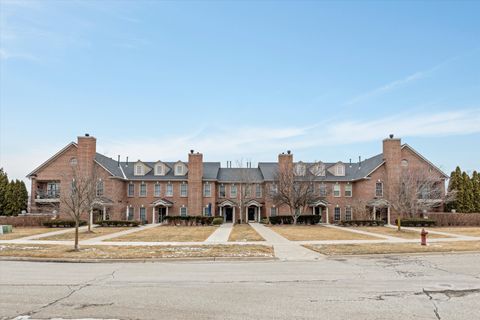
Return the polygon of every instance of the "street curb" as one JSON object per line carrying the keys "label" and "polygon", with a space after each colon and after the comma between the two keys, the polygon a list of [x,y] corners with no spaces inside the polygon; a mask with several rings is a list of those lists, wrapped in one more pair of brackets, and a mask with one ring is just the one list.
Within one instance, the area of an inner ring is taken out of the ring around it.
{"label": "street curb", "polygon": [[378,257],[383,256],[387,257],[392,256],[419,256],[450,255],[461,255],[476,254],[480,254],[480,251],[445,251],[443,252],[423,252],[401,253],[381,253],[363,254],[335,255],[331,255],[323,254],[326,259],[334,258],[338,257],[342,258],[353,257]]}
{"label": "street curb", "polygon": [[10,261],[33,262],[67,263],[138,263],[161,262],[201,262],[203,261],[216,262],[255,261],[275,261],[279,258],[273,257],[207,257],[163,258],[153,258],[131,259],[76,259],[54,258],[44,258],[22,257],[0,257],[0,261]]}

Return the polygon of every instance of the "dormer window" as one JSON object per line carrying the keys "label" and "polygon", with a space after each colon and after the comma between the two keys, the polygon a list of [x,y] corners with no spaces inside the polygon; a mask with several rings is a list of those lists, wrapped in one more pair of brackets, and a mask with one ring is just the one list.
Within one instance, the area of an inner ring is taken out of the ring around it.
{"label": "dormer window", "polygon": [[156,165],[155,166],[155,175],[165,175],[165,173],[164,166],[162,164],[158,164]]}
{"label": "dormer window", "polygon": [[322,163],[318,163],[314,165],[313,165],[310,170],[311,173],[316,176],[325,176],[325,165]]}
{"label": "dormer window", "polygon": [[336,167],[335,172],[337,177],[338,176],[344,176],[345,174],[345,168],[343,164],[338,164]]}
{"label": "dormer window", "polygon": [[177,176],[183,176],[187,173],[187,169],[184,163],[183,163],[179,161],[179,162],[176,163],[174,167],[174,174]]}
{"label": "dormer window", "polygon": [[144,169],[143,165],[139,164],[135,165],[135,175],[139,176],[144,175]]}
{"label": "dormer window", "polygon": [[300,162],[295,165],[294,172],[296,176],[305,176],[306,170],[306,165],[304,163]]}

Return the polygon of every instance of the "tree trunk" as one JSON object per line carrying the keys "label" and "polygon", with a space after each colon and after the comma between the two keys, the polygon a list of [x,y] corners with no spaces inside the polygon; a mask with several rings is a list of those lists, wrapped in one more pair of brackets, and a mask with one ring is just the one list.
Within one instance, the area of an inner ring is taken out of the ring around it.
{"label": "tree trunk", "polygon": [[91,230],[91,222],[93,218],[92,215],[93,217],[93,212],[91,209],[89,213],[88,226],[88,231],[90,234]]}
{"label": "tree trunk", "polygon": [[74,249],[75,251],[79,251],[79,220],[78,216],[75,220],[75,240]]}

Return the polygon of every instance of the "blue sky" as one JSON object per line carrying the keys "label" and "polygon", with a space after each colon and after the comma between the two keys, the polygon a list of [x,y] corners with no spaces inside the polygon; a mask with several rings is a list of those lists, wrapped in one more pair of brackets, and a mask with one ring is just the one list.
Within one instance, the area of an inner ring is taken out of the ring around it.
{"label": "blue sky", "polygon": [[467,171],[480,168],[480,2],[468,2],[279,2],[258,1],[246,2],[67,1],[0,1],[0,163],[13,178],[21,178],[68,143],[86,132],[97,137],[97,150],[114,158],[119,154],[132,160],[184,160],[189,149],[202,151],[206,161],[246,160],[253,161],[274,161],[279,152],[291,149],[297,159],[331,161],[365,158],[381,153],[381,139],[393,132],[447,172],[459,165]]}

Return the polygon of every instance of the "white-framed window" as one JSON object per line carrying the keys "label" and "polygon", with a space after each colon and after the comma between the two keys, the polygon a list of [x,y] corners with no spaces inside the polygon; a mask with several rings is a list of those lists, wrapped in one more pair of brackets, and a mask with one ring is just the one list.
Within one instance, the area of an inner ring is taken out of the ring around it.
{"label": "white-framed window", "polygon": [[183,216],[184,217],[188,215],[188,212],[187,207],[181,207],[180,210],[180,216]]}
{"label": "white-framed window", "polygon": [[209,182],[205,182],[207,183],[204,183],[203,187],[203,191],[204,197],[211,197],[211,184]]}
{"label": "white-framed window", "polygon": [[349,183],[345,185],[345,197],[352,197],[352,192],[353,188],[351,187],[353,187],[351,183],[350,185]]}
{"label": "white-framed window", "polygon": [[275,207],[271,207],[270,210],[270,216],[275,217],[273,216],[277,216],[277,208]]}
{"label": "white-framed window", "polygon": [[139,196],[144,197],[148,196],[147,195],[147,187],[146,183],[142,181],[140,185]]}
{"label": "white-framed window", "polygon": [[225,198],[226,196],[225,185],[223,184],[222,183],[219,187],[219,197],[221,198]]}
{"label": "white-framed window", "polygon": [[402,160],[401,161],[401,166],[404,167],[408,167],[408,160],[404,159]]}
{"label": "white-framed window", "polygon": [[173,185],[169,182],[166,187],[166,196],[168,197],[172,197],[173,195]]}
{"label": "white-framed window", "polygon": [[252,192],[251,188],[252,189],[250,184],[246,184],[248,185],[245,185],[245,195],[247,198],[251,197],[251,190]]}
{"label": "white-framed window", "polygon": [[161,193],[161,184],[158,182],[157,181],[154,185],[154,196],[156,197],[160,197]]}
{"label": "white-framed window", "polygon": [[203,216],[210,216],[209,209],[209,208],[210,207],[206,206],[204,207],[203,208]]}
{"label": "white-framed window", "polygon": [[340,221],[341,217],[341,208],[339,207],[335,207],[334,210],[334,221]]}
{"label": "white-framed window", "polygon": [[300,162],[296,164],[294,168],[294,174],[297,176],[305,176],[306,172],[306,165],[304,163]]}
{"label": "white-framed window", "polygon": [[271,194],[276,194],[278,192],[278,188],[277,184],[273,183],[270,186],[270,190]]}
{"label": "white-framed window", "polygon": [[327,188],[326,184],[322,183],[321,182],[319,189],[319,195],[322,197],[326,197],[327,195]]}
{"label": "white-framed window", "polygon": [[316,163],[318,164],[313,165],[310,170],[311,173],[316,176],[325,176],[326,173],[325,168],[325,164],[321,163]]}
{"label": "white-framed window", "polygon": [[256,187],[256,198],[261,198],[262,196],[262,186],[260,184],[256,184],[255,189]]}
{"label": "white-framed window", "polygon": [[144,166],[140,164],[136,164],[138,165],[135,165],[135,175],[144,175]]}
{"label": "white-framed window", "polygon": [[128,185],[128,197],[134,197],[134,193],[135,187],[134,183],[130,182]]}
{"label": "white-framed window", "polygon": [[165,175],[164,166],[163,164],[156,164],[155,167],[155,175]]}
{"label": "white-framed window", "polygon": [[344,176],[345,174],[345,169],[344,165],[340,164],[338,166],[337,164],[335,171],[336,169],[336,176]]}
{"label": "white-framed window", "polygon": [[345,212],[345,220],[352,220],[352,208],[350,207],[346,207]]}
{"label": "white-framed window", "polygon": [[146,209],[145,207],[141,207],[140,210],[140,221],[145,222],[146,220]]}
{"label": "white-framed window", "polygon": [[375,192],[375,196],[378,197],[383,197],[383,183],[381,182],[376,182]]}
{"label": "white-framed window", "polygon": [[134,218],[134,208],[132,207],[128,207],[127,210],[127,220],[133,220]]}
{"label": "white-framed window", "polygon": [[104,182],[100,179],[101,180],[97,181],[96,190],[96,196],[99,197],[103,196],[104,194]]}
{"label": "white-framed window", "polygon": [[78,163],[77,158],[73,157],[70,159],[70,165],[72,166],[76,166]]}
{"label": "white-framed window", "polygon": [[230,187],[230,198],[237,198],[237,185],[233,184],[231,184]]}
{"label": "white-framed window", "polygon": [[336,183],[333,188],[334,197],[340,197],[341,195],[341,188],[340,184]]}
{"label": "white-framed window", "polygon": [[182,164],[177,164],[175,167],[175,175],[184,175],[184,165]]}
{"label": "white-framed window", "polygon": [[184,183],[181,184],[180,189],[180,193],[181,197],[187,197],[188,195],[188,184],[184,182]]}

